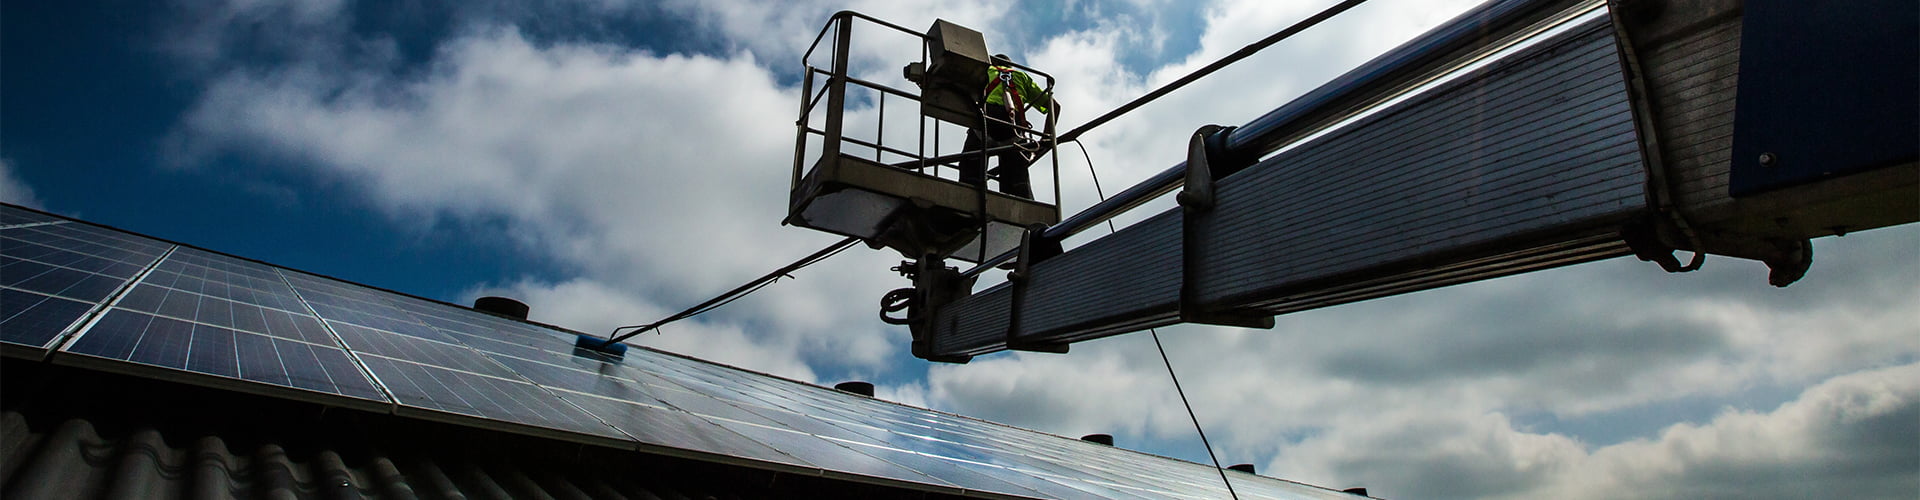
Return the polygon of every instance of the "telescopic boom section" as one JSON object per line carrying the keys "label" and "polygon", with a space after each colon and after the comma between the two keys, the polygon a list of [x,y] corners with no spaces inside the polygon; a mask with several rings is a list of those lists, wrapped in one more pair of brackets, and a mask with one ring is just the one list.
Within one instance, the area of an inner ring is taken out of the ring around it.
{"label": "telescopic boom section", "polygon": [[[917,288],[888,295],[913,329],[917,357],[953,363],[1005,349],[1063,352],[1074,342],[1183,322],[1259,327],[1284,313],[1628,255],[1680,272],[1695,269],[1705,254],[1760,260],[1770,267],[1769,283],[1783,287],[1806,273],[1813,238],[1920,221],[1920,145],[1920,44],[1920,3],[1873,0],[1832,9],[1785,0],[1634,1],[1494,0],[1245,125],[1204,128],[1191,136],[1188,160],[1058,225],[1024,231],[1016,248],[967,272],[923,264],[912,266]],[[1060,240],[1176,188],[1181,206],[1062,253]],[[1011,259],[1015,267],[1007,282],[975,293],[972,278]],[[1684,264],[1674,251],[1696,254]]]}

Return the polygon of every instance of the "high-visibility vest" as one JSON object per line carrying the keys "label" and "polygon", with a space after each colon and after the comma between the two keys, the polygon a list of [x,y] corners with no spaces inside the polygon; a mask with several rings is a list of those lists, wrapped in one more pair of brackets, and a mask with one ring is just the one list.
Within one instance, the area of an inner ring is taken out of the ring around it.
{"label": "high-visibility vest", "polygon": [[989,81],[984,93],[986,106],[997,105],[1006,106],[1009,114],[1020,126],[1031,128],[1024,116],[1028,97],[1038,97],[1032,106],[1044,113],[1049,112],[1043,100],[1046,91],[1038,88],[1027,74],[1012,68],[1003,66],[992,66],[989,70]]}

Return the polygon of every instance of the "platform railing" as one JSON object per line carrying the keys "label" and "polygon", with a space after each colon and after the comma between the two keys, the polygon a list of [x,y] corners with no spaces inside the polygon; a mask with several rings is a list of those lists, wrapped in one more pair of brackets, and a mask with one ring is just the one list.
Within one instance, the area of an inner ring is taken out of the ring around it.
{"label": "platform railing", "polygon": [[[926,48],[927,34],[853,11],[842,11],[831,17],[802,57],[803,73],[791,183],[797,188],[811,166],[820,159],[845,154],[946,180],[960,180],[959,162],[977,155],[982,163],[1020,145],[987,143],[981,150],[962,151],[966,128],[921,114],[922,93],[857,76],[851,49],[856,46],[856,26],[875,26],[880,34],[902,35],[858,40],[869,43],[912,43],[919,47],[918,62],[924,67],[931,59]],[[983,116],[1032,137],[1036,144],[1030,149],[1041,153],[1024,168],[1031,169],[1045,162],[1050,172],[1044,177],[1051,181],[1051,198],[1034,200],[1056,206],[1061,194],[1057,151],[1056,114],[1048,113],[1037,128]],[[1043,88],[1051,97],[1056,80],[1050,74],[1016,63],[1002,63],[1020,69],[1044,83]],[[905,118],[914,124],[902,130],[888,130],[888,122]],[[888,141],[888,135],[913,134],[912,142]],[[870,123],[849,123],[850,119],[866,118],[870,110]],[[889,60],[896,68],[915,61]],[[906,107],[888,105],[889,101],[905,101]],[[872,138],[861,137],[863,130],[872,130]],[[957,131],[961,138],[948,137]],[[984,130],[974,130],[985,137]]]}

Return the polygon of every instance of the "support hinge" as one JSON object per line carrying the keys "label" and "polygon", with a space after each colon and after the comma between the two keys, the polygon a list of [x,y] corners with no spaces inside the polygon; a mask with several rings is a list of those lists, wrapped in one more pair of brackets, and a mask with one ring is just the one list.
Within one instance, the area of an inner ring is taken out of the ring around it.
{"label": "support hinge", "polygon": [[1221,161],[1229,156],[1224,149],[1225,139],[1233,128],[1205,124],[1190,139],[1184,186],[1175,198],[1182,207],[1182,278],[1179,316],[1182,322],[1251,328],[1269,329],[1276,325],[1272,315],[1256,310],[1225,310],[1207,307],[1200,302],[1199,270],[1202,264],[1199,249],[1204,242],[1199,233],[1216,204],[1214,181],[1246,166],[1242,160]]}
{"label": "support hinge", "polygon": [[[967,363],[972,356],[939,354],[934,349],[934,339],[940,333],[935,324],[938,310],[953,302],[970,295],[976,277],[964,277],[956,268],[946,266],[943,259],[933,255],[927,255],[915,261],[905,261],[893,269],[913,281],[914,287],[894,290],[882,297],[881,318],[889,324],[908,324],[912,336],[911,351],[914,356],[929,361],[951,363]],[[905,311],[905,317],[889,317],[887,313]]]}

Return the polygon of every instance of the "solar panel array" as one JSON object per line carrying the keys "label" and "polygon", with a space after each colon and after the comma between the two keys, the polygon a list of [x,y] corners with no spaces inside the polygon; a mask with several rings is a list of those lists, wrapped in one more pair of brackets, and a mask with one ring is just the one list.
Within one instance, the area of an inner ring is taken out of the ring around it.
{"label": "solar panel array", "polygon": [[77,327],[80,320],[99,309],[101,304],[159,258],[171,246],[156,241],[9,207],[0,213],[0,257],[0,344],[10,353],[40,356]]}
{"label": "solar panel array", "polygon": [[78,335],[61,351],[81,355],[83,361],[107,360],[181,371],[225,381],[235,379],[264,385],[245,385],[262,393],[292,389],[380,403],[388,401],[341,344],[301,302],[274,267],[179,246],[110,306],[93,326]]}
{"label": "solar panel array", "polygon": [[[1033,497],[1218,498],[1226,495],[1214,468],[892,403],[647,349],[632,349],[620,363],[573,355],[573,333],[187,247],[0,205],[5,310],[1,341],[15,357],[49,357],[50,361],[462,424],[729,463],[960,492]],[[1351,498],[1339,492],[1231,471],[1236,491],[1244,498]]]}

